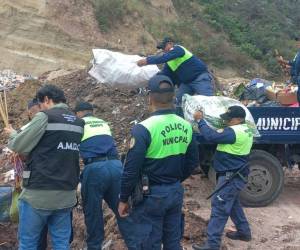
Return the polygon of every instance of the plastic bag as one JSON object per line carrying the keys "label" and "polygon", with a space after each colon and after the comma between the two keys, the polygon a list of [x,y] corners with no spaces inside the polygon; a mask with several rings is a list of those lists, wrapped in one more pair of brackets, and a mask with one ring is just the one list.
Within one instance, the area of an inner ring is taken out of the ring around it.
{"label": "plastic bag", "polygon": [[100,82],[107,84],[111,86],[118,86],[118,85],[130,87],[140,87],[146,84],[149,79],[160,71],[156,65],[149,65],[142,67],[140,67],[135,63],[139,60],[143,58],[136,55],[128,55],[103,49],[93,49],[93,54],[94,58],[93,62],[93,67],[90,69],[89,74]]}
{"label": "plastic bag", "polygon": [[0,186],[0,222],[7,222],[9,221],[14,222],[18,222],[18,198],[19,200],[20,191],[17,190],[10,186]]}
{"label": "plastic bag", "polygon": [[0,186],[0,222],[8,222],[10,219],[10,210],[12,202],[12,200],[13,188],[9,186]]}
{"label": "plastic bag", "polygon": [[222,128],[225,126],[220,116],[221,114],[225,113],[230,106],[237,105],[243,107],[246,112],[246,122],[255,137],[259,137],[260,135],[256,127],[256,125],[252,116],[248,109],[241,103],[234,99],[222,96],[204,96],[200,95],[192,96],[185,94],[183,97],[182,106],[184,114],[185,119],[191,123],[195,122],[194,121],[193,115],[196,111],[200,110],[204,113],[204,118],[208,125],[216,129]]}
{"label": "plastic bag", "polygon": [[14,188],[12,195],[12,197],[10,209],[10,220],[15,223],[19,221],[19,215],[18,204],[18,200],[20,195],[20,191],[19,191],[15,189]]}
{"label": "plastic bag", "polygon": [[259,103],[263,103],[267,101],[268,101],[268,99],[265,92],[267,87],[272,85],[272,82],[263,79],[257,78],[255,78],[249,82],[247,86],[245,86],[244,90],[240,97],[240,100],[255,100]]}

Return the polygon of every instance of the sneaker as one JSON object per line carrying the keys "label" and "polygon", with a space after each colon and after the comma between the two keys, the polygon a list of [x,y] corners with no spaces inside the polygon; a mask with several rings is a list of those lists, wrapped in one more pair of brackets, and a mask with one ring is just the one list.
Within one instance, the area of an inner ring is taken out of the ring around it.
{"label": "sneaker", "polygon": [[252,237],[251,238],[251,234],[245,235],[247,234],[242,234],[237,231],[233,232],[228,232],[226,233],[226,237],[230,238],[230,239],[234,240],[247,241],[245,242],[251,241]]}
{"label": "sneaker", "polygon": [[212,247],[210,246],[206,243],[205,245],[201,246],[197,244],[193,244],[192,247],[193,250],[219,250],[219,248]]}

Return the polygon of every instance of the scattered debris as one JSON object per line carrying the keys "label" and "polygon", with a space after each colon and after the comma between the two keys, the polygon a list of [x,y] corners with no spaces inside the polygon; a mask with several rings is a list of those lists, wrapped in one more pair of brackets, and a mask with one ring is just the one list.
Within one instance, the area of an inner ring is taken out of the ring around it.
{"label": "scattered debris", "polygon": [[12,71],[8,69],[1,71],[0,72],[0,89],[4,89],[2,88],[8,89],[12,89],[17,87],[21,84],[28,80],[37,79],[32,76],[28,74],[19,75]]}

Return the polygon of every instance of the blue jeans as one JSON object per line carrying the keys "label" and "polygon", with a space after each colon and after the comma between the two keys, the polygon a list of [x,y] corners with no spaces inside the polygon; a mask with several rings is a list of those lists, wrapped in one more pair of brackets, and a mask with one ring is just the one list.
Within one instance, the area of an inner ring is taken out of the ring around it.
{"label": "blue jeans", "polygon": [[179,182],[174,184],[150,186],[150,195],[145,196],[144,201],[139,205],[133,209],[129,217],[135,225],[134,232],[128,231],[134,234],[136,239],[135,243],[135,247],[129,248],[131,250],[161,250],[161,246],[163,243],[163,250],[182,250],[181,241],[183,234],[183,229],[184,225],[182,213],[183,196],[184,190]]}
{"label": "blue jeans", "polygon": [[127,235],[127,229],[130,225],[130,222],[126,219],[120,218],[118,214],[118,207],[120,188],[121,175],[123,170],[121,161],[117,160],[109,160],[105,161],[101,161],[92,163],[85,166],[81,176],[81,191],[85,221],[87,232],[87,242],[88,250],[101,249],[104,238],[104,225],[102,205],[103,198],[116,216],[120,231],[125,240],[126,244],[130,244],[130,238],[132,235]]}
{"label": "blue jeans", "polygon": [[198,95],[213,96],[214,94],[213,78],[210,73],[204,73],[200,75],[195,79],[195,80],[189,83],[181,83],[179,87],[176,96],[176,105],[177,107],[181,107],[182,99],[183,95],[186,94],[192,95],[196,94]]}
{"label": "blue jeans", "polygon": [[[231,218],[234,223],[236,227],[238,232],[245,235],[250,235],[251,233],[248,222],[245,215],[240,202],[239,197],[240,191],[244,188],[245,184],[242,178],[236,177],[226,186],[218,192],[213,196],[211,205],[212,207],[211,215],[207,230],[207,241],[208,245],[214,248],[219,248],[221,244],[221,238],[226,224],[229,217]],[[217,188],[225,182],[225,175],[218,178]]]}
{"label": "blue jeans", "polygon": [[43,230],[47,224],[51,238],[52,246],[54,250],[69,250],[69,242],[71,231],[71,226],[70,213],[72,208],[63,209],[55,210],[45,210],[37,209],[33,208],[30,204],[23,200],[19,200],[19,229],[18,233],[19,243],[19,250],[36,250],[38,246],[38,242],[40,238],[42,229]]}
{"label": "blue jeans", "polygon": [[[48,241],[47,237],[48,235],[48,227],[46,224],[45,227],[42,229],[40,237],[38,241],[38,245],[37,250],[45,250],[47,249]],[[70,245],[71,244],[73,240],[73,226],[72,228],[73,215],[72,210],[70,214],[71,224],[71,233],[69,241]]]}

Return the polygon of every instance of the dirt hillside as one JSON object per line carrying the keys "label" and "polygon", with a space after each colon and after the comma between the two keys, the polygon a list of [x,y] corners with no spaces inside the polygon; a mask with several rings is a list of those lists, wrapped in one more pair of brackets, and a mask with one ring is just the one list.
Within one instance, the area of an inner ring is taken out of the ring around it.
{"label": "dirt hillside", "polygon": [[[100,32],[98,24],[95,18],[92,1],[80,0],[26,0],[22,1],[16,0],[0,0],[0,51],[1,55],[0,64],[0,69],[9,68],[21,73],[26,72],[34,75],[38,75],[46,71],[61,68],[67,69],[72,68],[84,68],[88,63],[91,57],[91,49],[95,47],[109,48],[130,53],[141,53],[147,46],[141,44],[141,34],[144,30],[141,22],[137,21],[133,22],[130,16],[124,20],[122,27],[116,27],[112,33],[108,33]],[[164,1],[152,0],[151,5],[155,15],[161,15],[166,12],[169,13],[167,17],[174,15],[171,1]],[[152,36],[146,32],[145,35],[149,41],[153,41]]]}

